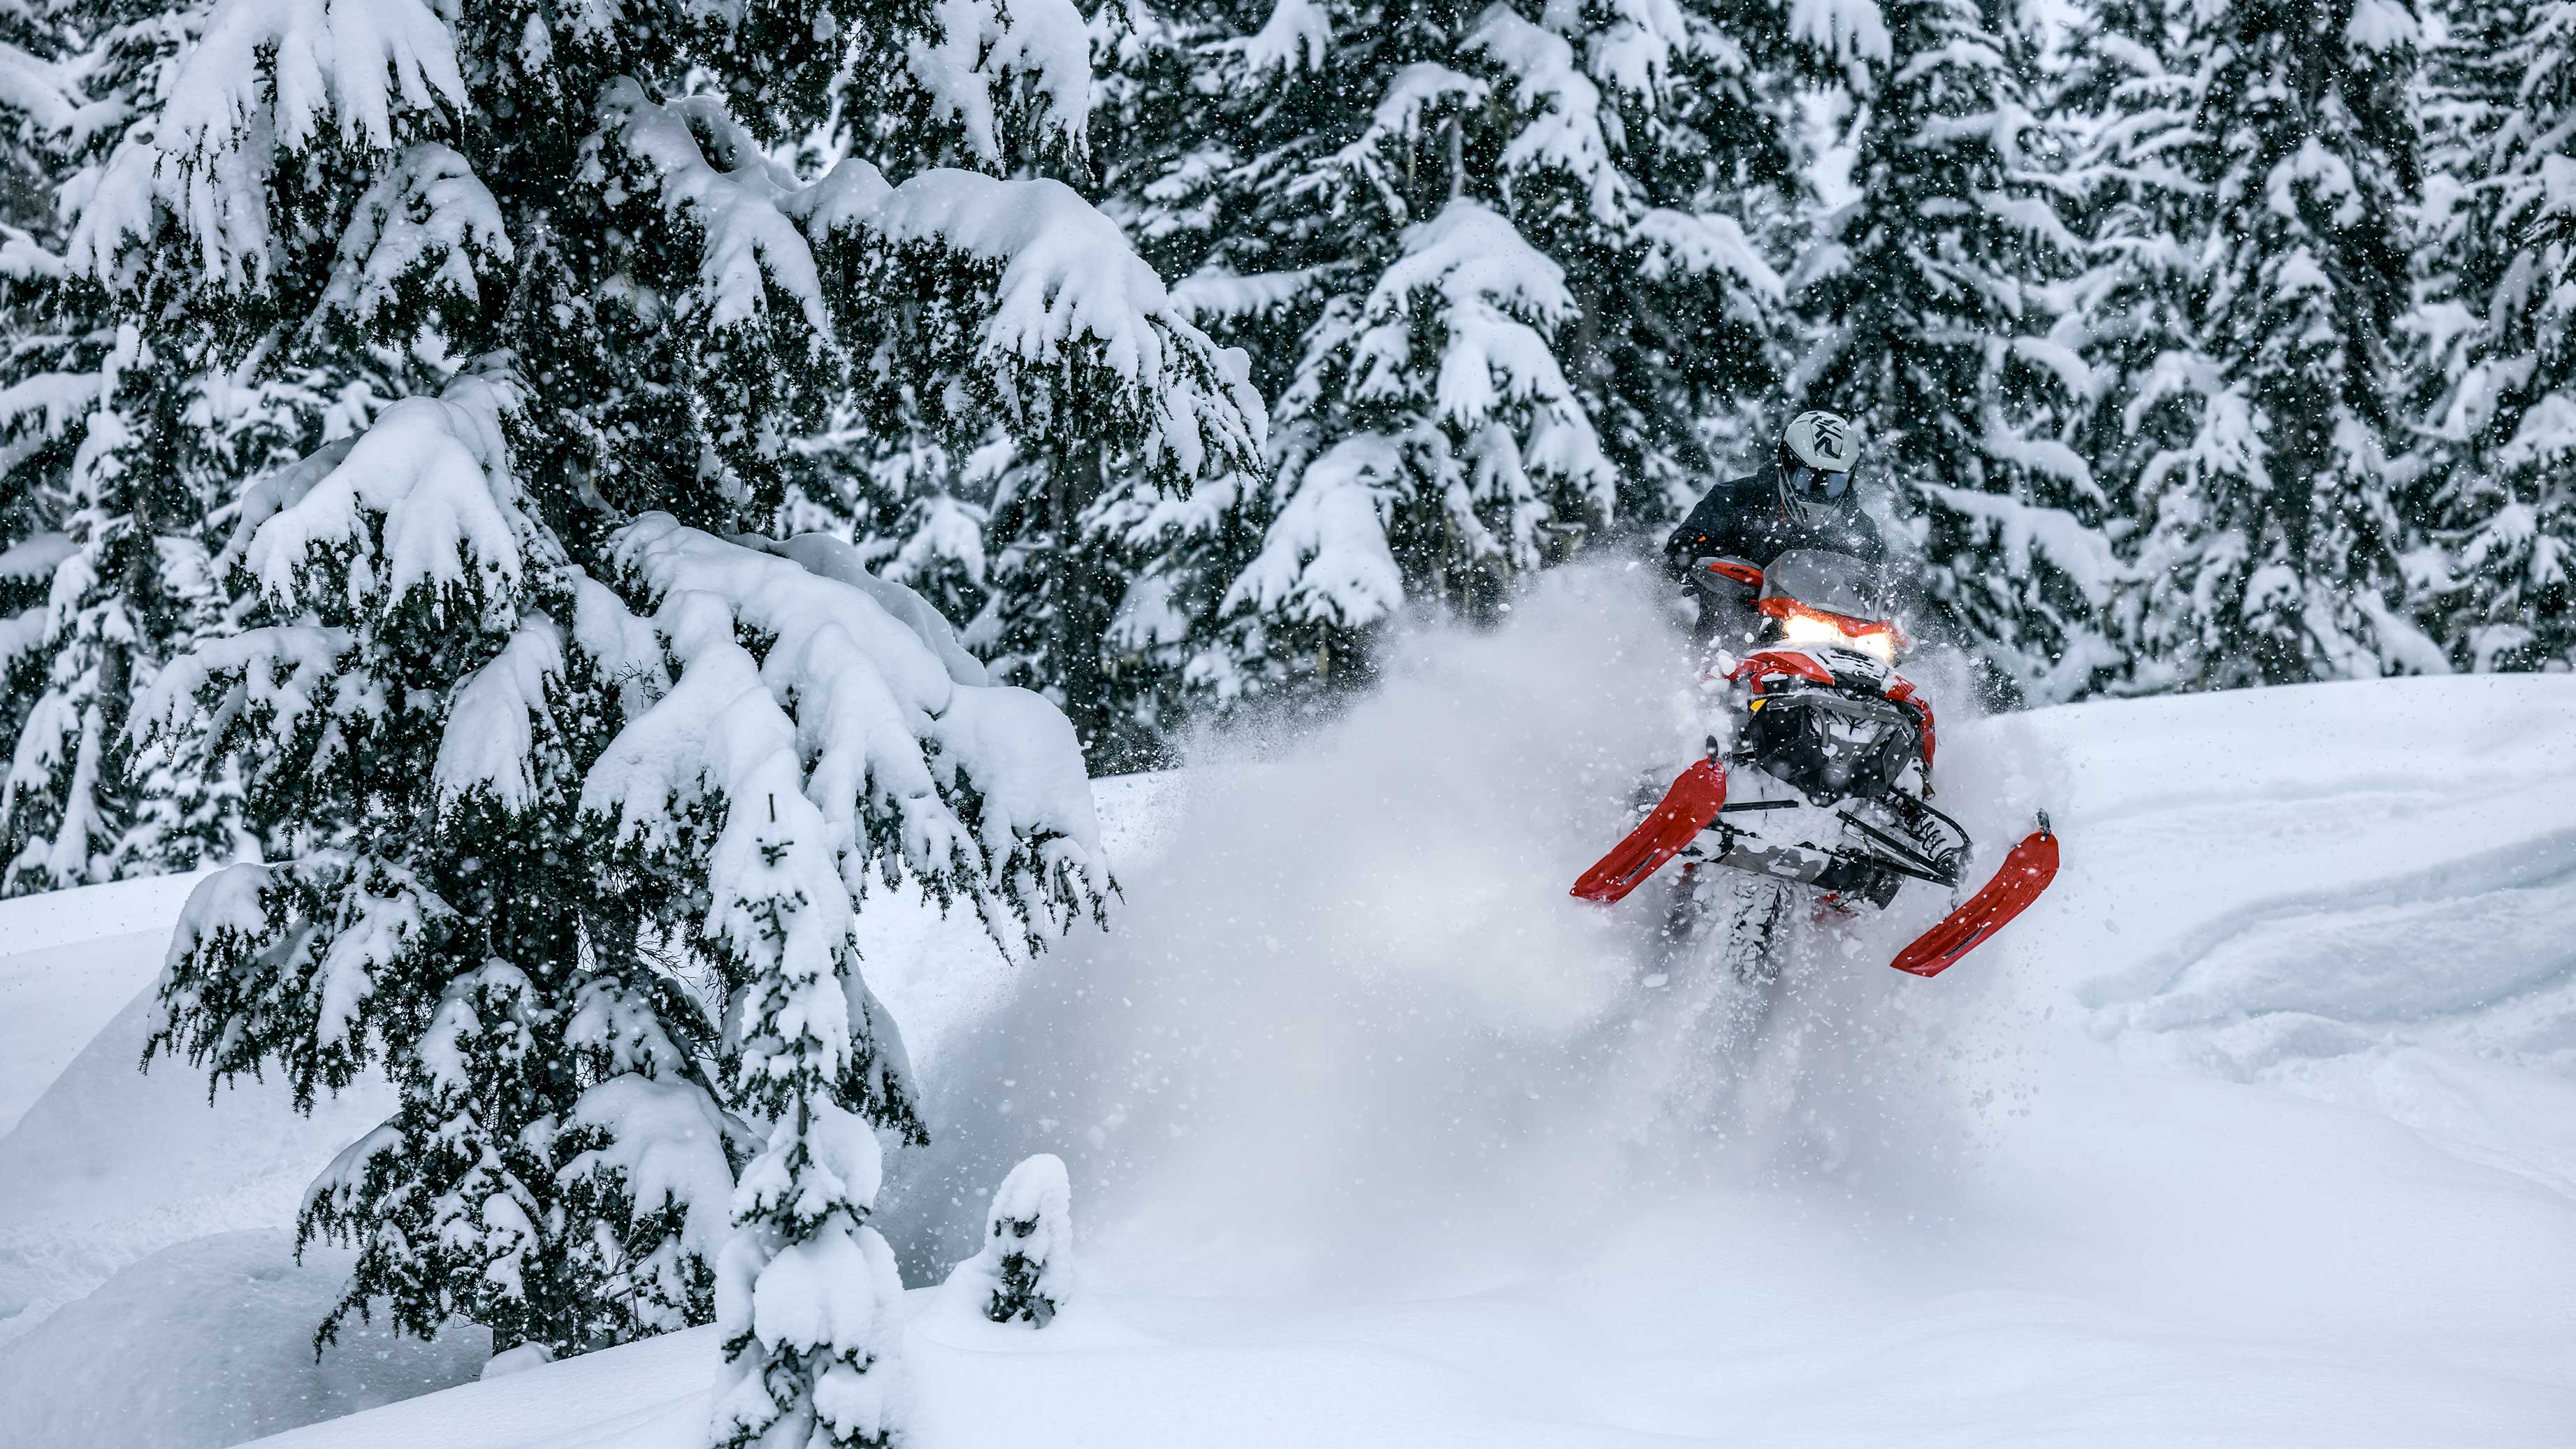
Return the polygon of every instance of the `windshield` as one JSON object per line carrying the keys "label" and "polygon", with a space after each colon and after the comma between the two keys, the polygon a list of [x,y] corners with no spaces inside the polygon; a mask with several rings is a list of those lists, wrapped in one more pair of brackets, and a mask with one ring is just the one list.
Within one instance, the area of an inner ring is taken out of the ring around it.
{"label": "windshield", "polygon": [[1879,570],[1851,556],[1822,550],[1796,549],[1781,553],[1764,572],[1762,599],[1784,597],[1810,609],[1868,622],[1888,621],[1893,614]]}

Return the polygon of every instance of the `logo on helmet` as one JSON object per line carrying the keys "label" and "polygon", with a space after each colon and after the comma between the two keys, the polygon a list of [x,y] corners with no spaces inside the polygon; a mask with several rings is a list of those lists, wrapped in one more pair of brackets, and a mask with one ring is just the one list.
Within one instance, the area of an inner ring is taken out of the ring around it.
{"label": "logo on helmet", "polygon": [[1858,450],[1858,439],[1855,431],[1845,419],[1828,411],[1814,410],[1797,415],[1788,425],[1783,438],[1783,464],[1808,466],[1825,472],[1847,472],[1853,467]]}

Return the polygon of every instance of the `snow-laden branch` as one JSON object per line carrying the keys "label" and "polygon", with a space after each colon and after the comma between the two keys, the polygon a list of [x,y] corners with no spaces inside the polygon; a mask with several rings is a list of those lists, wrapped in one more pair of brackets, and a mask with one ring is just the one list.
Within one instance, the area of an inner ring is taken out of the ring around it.
{"label": "snow-laden branch", "polygon": [[1392,76],[1361,133],[1308,173],[1291,179],[1284,190],[1289,199],[1315,197],[1319,204],[1340,207],[1342,191],[1364,185],[1372,191],[1389,216],[1404,222],[1413,216],[1405,192],[1405,161],[1437,112],[1468,109],[1485,103],[1492,91],[1487,82],[1440,63],[1426,60],[1405,65]]}
{"label": "snow-laden branch", "polygon": [[67,535],[57,532],[37,532],[0,550],[0,581],[25,583],[51,578],[59,565],[75,553],[78,548]]}
{"label": "snow-laden branch", "polygon": [[1007,417],[1032,434],[1054,419],[1074,419],[1110,447],[1131,453],[1154,474],[1186,482],[1258,465],[1268,417],[1243,353],[1215,346],[1176,306],[1159,276],[1133,252],[1115,224],[1063,184],[1049,180],[1005,181],[959,170],[933,170],[885,191],[868,212],[815,213],[811,225],[841,233],[855,223],[869,240],[881,285],[922,287],[921,270],[963,272],[954,287],[973,308],[960,358]]}
{"label": "snow-laden branch", "polygon": [[2051,560],[2096,608],[2107,602],[2114,586],[2132,577],[2131,570],[2118,559],[2106,538],[2065,511],[2027,503],[2008,496],[1927,483],[1923,489],[1940,506],[1973,520],[1999,537],[2010,572],[2017,577],[2028,574],[2035,553]]}
{"label": "snow-laden branch", "polygon": [[[1432,509],[1458,558],[1515,569],[1540,563],[1542,528],[1566,511],[1569,492],[1577,509],[1610,513],[1616,476],[1587,412],[1556,359],[1550,335],[1580,312],[1559,264],[1532,247],[1505,216],[1461,198],[1402,235],[1402,249],[1364,297],[1331,300],[1313,332],[1309,379],[1318,365],[1344,372],[1338,390],[1378,422],[1282,464],[1282,500],[1258,554],[1228,586],[1219,609],[1336,629],[1365,629],[1401,609],[1407,583],[1389,534],[1402,514]],[[1307,379],[1285,399],[1291,410],[1310,405]]]}
{"label": "snow-laden branch", "polygon": [[[621,77],[609,84],[600,106],[607,137],[649,168],[666,212],[692,220],[704,235],[698,294],[708,323],[715,328],[738,327],[763,317],[771,285],[792,299],[816,334],[830,334],[821,281],[809,246],[788,213],[799,205],[801,191],[790,173],[767,158],[750,133],[733,120],[718,97],[703,94],[657,103],[635,81]],[[700,134],[712,136],[712,158],[701,145]]]}
{"label": "snow-laden branch", "polygon": [[1349,269],[1336,263],[1279,272],[1245,275],[1206,268],[1170,286],[1170,296],[1181,314],[1196,322],[1269,314],[1310,294],[1329,277]]}
{"label": "snow-laden branch", "polygon": [[1634,233],[1648,250],[1639,270],[1649,279],[1662,280],[1678,274],[1717,274],[1731,278],[1767,306],[1777,306],[1786,295],[1786,285],[1777,271],[1767,262],[1735,218],[1718,212],[1695,213],[1648,207],[1633,223]]}
{"label": "snow-laden branch", "polygon": [[1536,26],[1506,4],[1489,7],[1465,39],[1462,49],[1491,63],[1512,78],[1511,97],[1527,117],[1504,149],[1501,162],[1507,176],[1550,169],[1574,181],[1585,192],[1593,220],[1613,227],[1623,220],[1630,201],[1630,186],[1624,172],[1612,163],[1610,143],[1601,126],[1602,100],[1598,87],[1577,68],[1571,44],[1562,36]]}
{"label": "snow-laden branch", "polygon": [[1220,43],[1222,48],[1240,54],[1254,74],[1321,70],[1332,47],[1330,16],[1315,0],[1276,0],[1270,14],[1260,29],[1249,36]]}
{"label": "snow-laden branch", "polygon": [[1838,62],[1885,62],[1892,57],[1892,38],[1876,0],[1791,0],[1789,7],[1790,34]]}
{"label": "snow-laden branch", "polygon": [[907,68],[930,101],[933,114],[957,124],[974,156],[990,166],[1007,162],[1005,123],[1017,111],[1044,140],[1076,157],[1083,151],[1093,91],[1087,23],[1070,0],[936,0],[937,41],[916,38],[907,46]]}
{"label": "snow-laden branch", "polygon": [[1677,0],[1608,0],[1608,23],[1585,46],[1584,64],[1591,75],[1604,84],[1615,86],[1628,97],[1660,105],[1677,61],[1690,55],[1713,55],[1733,71],[1744,67],[1741,49],[1716,26],[1686,10]]}
{"label": "snow-laden branch", "polygon": [[560,682],[565,666],[562,631],[544,615],[529,611],[495,658],[467,677],[455,690],[433,769],[442,802],[452,803],[471,793],[485,790],[500,807],[516,813],[536,803],[537,723],[551,714],[548,692]]}
{"label": "snow-laden branch", "polygon": [[466,376],[436,398],[414,397],[392,404],[328,471],[293,470],[272,480],[260,506],[277,510],[251,535],[244,560],[266,598],[283,605],[298,596],[307,572],[329,560],[346,559],[345,595],[352,610],[386,612],[421,590],[434,614],[459,606],[478,613],[503,608],[497,626],[507,628],[525,562],[524,517],[503,431],[505,419],[523,403],[520,385],[506,376]]}
{"label": "snow-laden branch", "polygon": [[1262,551],[1226,591],[1220,612],[1246,611],[1296,621],[1358,629],[1393,615],[1404,606],[1404,578],[1387,536],[1388,522],[1411,469],[1399,443],[1383,436],[1367,434],[1343,440],[1298,472],[1294,491],[1265,534]]}
{"label": "snow-laden branch", "polygon": [[495,199],[461,154],[444,145],[425,143],[410,148],[384,170],[358,203],[342,236],[322,308],[346,313],[362,325],[372,324],[396,302],[400,288],[415,288],[471,306],[479,300],[478,272],[513,255],[514,249]]}
{"label": "snow-laden branch", "polygon": [[[367,702],[341,699],[332,684],[354,639],[346,630],[315,625],[291,625],[258,629],[204,643],[168,663],[133,703],[128,729],[141,740],[183,730],[225,740],[238,728],[262,732],[269,751],[282,751],[301,727],[347,710],[365,710]],[[318,769],[335,753],[327,747],[311,762]]]}
{"label": "snow-laden branch", "polygon": [[[1031,437],[1078,418],[1105,446],[1131,453],[1156,475],[1184,482],[1257,465],[1267,417],[1244,358],[1202,334],[1112,222],[1070,189],[1052,180],[1005,180],[957,169],[932,169],[894,185],[865,160],[849,159],[806,186],[769,161],[711,97],[656,104],[628,82],[611,87],[606,105],[618,144],[647,165],[667,208],[694,221],[705,237],[700,282],[710,324],[721,329],[767,320],[773,294],[792,302],[817,340],[855,352],[888,326],[893,303],[937,295],[942,333],[903,338],[904,365],[955,366],[967,372],[972,390]],[[842,260],[864,284],[856,289],[826,285],[818,251]]]}
{"label": "snow-laden branch", "polygon": [[42,431],[48,437],[61,437],[72,421],[85,415],[100,402],[107,380],[101,373],[47,372],[33,373],[0,391],[0,423],[17,429],[30,417],[39,418]]}
{"label": "snow-laden branch", "polygon": [[[618,537],[617,561],[655,606],[650,620],[660,648],[682,662],[680,678],[616,738],[584,784],[584,805],[614,818],[621,835],[659,845],[672,829],[670,802],[722,798],[730,830],[810,820],[811,839],[795,840],[840,877],[842,902],[864,892],[871,869],[891,880],[910,873],[942,900],[964,893],[999,940],[1034,949],[1044,935],[1097,911],[1108,882],[1078,742],[1059,711],[1028,691],[985,684],[936,612],[896,584],[848,582],[858,563],[835,541],[804,538],[762,549],[683,527],[665,515],[646,515]],[[769,642],[758,660],[735,641],[739,629]],[[587,618],[578,629],[584,640],[605,639],[606,624]],[[608,660],[611,669],[659,667],[649,658]],[[782,756],[753,745],[773,736],[785,742]],[[718,879],[719,901],[746,888]],[[715,925],[737,935],[750,925],[730,918]],[[586,607],[606,607],[605,593],[583,595]]]}
{"label": "snow-laden branch", "polygon": [[111,282],[129,248],[152,241],[167,215],[188,235],[203,277],[231,290],[266,280],[275,258],[268,186],[280,161],[330,139],[352,149],[387,150],[396,144],[405,114],[460,109],[468,99],[452,36],[440,14],[420,0],[218,0],[170,86],[161,120],[148,139],[129,140],[110,158],[76,224],[71,250],[76,265]]}
{"label": "snow-laden branch", "polygon": [[1409,353],[1416,308],[1425,303],[1441,335],[1432,398],[1440,415],[1463,429],[1498,419],[1506,409],[1527,408],[1534,417],[1528,448],[1533,466],[1606,489],[1615,471],[1602,455],[1587,412],[1565,378],[1546,333],[1580,313],[1560,266],[1528,243],[1506,217],[1476,203],[1459,199],[1405,237],[1405,253],[1382,274],[1363,307],[1370,326],[1353,342],[1353,396],[1363,399],[1409,396],[1422,378]]}
{"label": "snow-laden branch", "polygon": [[0,41],[0,108],[23,117],[28,129],[40,134],[59,136],[68,134],[76,124],[78,111],[70,83],[59,65],[31,54],[15,45]]}

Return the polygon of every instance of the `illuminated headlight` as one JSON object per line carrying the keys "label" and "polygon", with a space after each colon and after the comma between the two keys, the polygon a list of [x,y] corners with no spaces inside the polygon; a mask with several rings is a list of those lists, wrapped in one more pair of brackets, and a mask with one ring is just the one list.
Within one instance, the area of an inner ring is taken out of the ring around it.
{"label": "illuminated headlight", "polygon": [[1879,630],[1857,633],[1848,632],[1830,620],[1803,614],[1790,614],[1781,620],[1783,642],[1793,644],[1827,644],[1852,649],[1869,655],[1885,663],[1893,664],[1895,649],[1891,631]]}

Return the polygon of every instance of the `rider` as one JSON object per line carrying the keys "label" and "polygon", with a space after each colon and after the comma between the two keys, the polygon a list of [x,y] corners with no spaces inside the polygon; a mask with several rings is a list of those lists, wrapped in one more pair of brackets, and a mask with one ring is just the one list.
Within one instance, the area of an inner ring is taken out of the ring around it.
{"label": "rider", "polygon": [[[1878,568],[1887,562],[1887,544],[1860,506],[1852,478],[1860,450],[1858,434],[1848,420],[1827,410],[1798,413],[1785,429],[1775,461],[1752,475],[1727,481],[1708,493],[1664,544],[1668,572],[1693,584],[1701,604],[1695,638],[1736,648],[1756,643],[1762,623],[1750,606],[1756,590],[1723,566],[1767,567],[1785,551],[1804,548],[1845,554]],[[1847,861],[1814,882],[1824,888],[1864,897],[1883,905],[1899,884],[1896,875]],[[1934,832],[1897,797],[1890,798],[1902,824],[1918,837],[1923,854],[1954,874],[1959,863],[1956,847]]]}
{"label": "rider", "polygon": [[[1886,547],[1875,527],[1860,510],[1852,479],[1859,452],[1858,433],[1847,420],[1830,411],[1810,410],[1794,416],[1784,432],[1775,461],[1749,476],[1728,480],[1710,491],[1669,537],[1664,547],[1666,572],[1700,587],[1702,603],[1696,636],[1704,642],[1724,633],[1750,632],[1752,618],[1742,610],[1720,607],[1720,601],[1748,599],[1750,591],[1728,584],[1724,573],[1711,573],[1710,564],[1763,566],[1788,549],[1813,548],[1846,554],[1876,565],[1884,560]],[[1739,616],[1736,629],[1725,628],[1731,616]]]}

